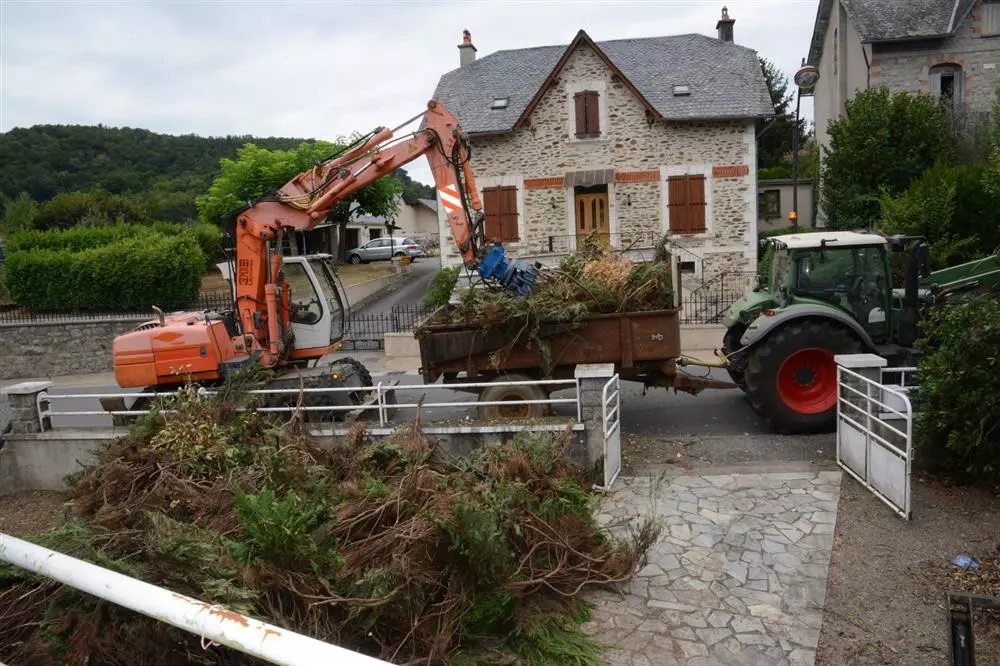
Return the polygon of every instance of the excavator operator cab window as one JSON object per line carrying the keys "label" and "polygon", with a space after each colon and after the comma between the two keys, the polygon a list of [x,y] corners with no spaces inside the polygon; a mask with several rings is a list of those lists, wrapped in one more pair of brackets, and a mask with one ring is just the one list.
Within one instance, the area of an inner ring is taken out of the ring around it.
{"label": "excavator operator cab window", "polygon": [[310,258],[310,264],[319,282],[319,287],[322,291],[325,298],[325,305],[330,315],[330,331],[329,340],[331,344],[339,341],[343,338],[345,331],[345,315],[344,306],[337,285],[335,265],[330,257]]}
{"label": "excavator operator cab window", "polygon": [[294,323],[309,325],[319,322],[323,314],[323,305],[320,297],[317,293],[304,265],[299,263],[286,263],[283,266],[284,277],[290,289],[289,308],[289,320]]}

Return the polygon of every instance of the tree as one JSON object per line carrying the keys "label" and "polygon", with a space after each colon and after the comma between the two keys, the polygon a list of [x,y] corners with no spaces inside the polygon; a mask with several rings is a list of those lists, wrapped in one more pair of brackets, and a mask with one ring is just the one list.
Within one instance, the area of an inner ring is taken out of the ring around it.
{"label": "tree", "polygon": [[794,111],[794,91],[789,90],[790,84],[785,75],[772,63],[765,58],[761,58],[760,63],[775,111],[775,117],[766,122],[758,135],[757,146],[758,169],[788,168],[790,173],[790,160],[793,144],[793,129],[798,132],[799,145],[803,146],[806,140],[805,121],[800,119],[796,126]]}
{"label": "tree", "polygon": [[19,231],[31,229],[38,209],[38,205],[27,192],[21,192],[17,197],[12,199],[3,195],[4,215],[0,227],[0,238],[6,238]]}
{"label": "tree", "polygon": [[[236,210],[282,186],[296,175],[313,167],[315,163],[328,157],[338,149],[339,145],[321,141],[312,143],[303,143],[293,150],[268,150],[249,143],[241,148],[235,160],[225,158],[220,161],[221,173],[212,183],[207,193],[195,199],[200,221],[219,225]],[[349,200],[341,201],[332,209],[328,219],[338,225],[338,254],[343,261],[346,250],[344,240],[353,202],[357,204],[356,213],[378,216],[392,216],[397,205],[396,196],[402,189],[399,179],[384,177],[358,190]]]}
{"label": "tree", "polygon": [[34,227],[40,229],[67,229],[87,220],[87,226],[99,226],[109,224],[144,223],[150,221],[146,213],[140,205],[126,196],[113,194],[99,188],[88,192],[73,192],[61,193],[39,206],[34,219]]}
{"label": "tree", "polygon": [[829,226],[837,229],[870,228],[880,215],[880,199],[886,194],[894,196],[906,190],[912,181],[939,160],[951,164],[953,160],[954,143],[947,111],[938,100],[929,96],[905,92],[893,92],[881,87],[860,92],[846,104],[846,114],[829,124],[830,147],[822,163],[822,204]]}

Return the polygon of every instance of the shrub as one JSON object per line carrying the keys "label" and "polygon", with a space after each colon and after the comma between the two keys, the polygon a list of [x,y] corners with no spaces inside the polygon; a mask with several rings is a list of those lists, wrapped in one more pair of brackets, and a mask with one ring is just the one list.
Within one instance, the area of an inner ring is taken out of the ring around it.
{"label": "shrub", "polygon": [[837,229],[865,228],[871,226],[879,216],[879,202],[884,190],[893,196],[905,190],[912,181],[938,160],[953,161],[954,143],[949,117],[943,105],[932,97],[906,92],[891,93],[887,88],[875,88],[857,94],[846,106],[846,114],[829,124],[830,147],[823,161],[822,205],[830,227]]}
{"label": "shrub", "polygon": [[920,386],[913,396],[916,413],[916,434],[917,457],[929,469],[959,482],[977,482],[1000,483],[1000,354],[1000,303],[994,300],[967,300],[936,310],[925,324],[926,336],[919,344],[926,352],[919,364]]}
{"label": "shrub", "polygon": [[424,311],[429,311],[434,310],[447,304],[451,296],[461,268],[457,266],[450,268],[444,268],[439,271],[433,280],[428,290],[421,299],[421,306]]}
{"label": "shrub", "polygon": [[206,259],[202,251],[189,235],[170,237],[159,234],[150,234],[76,252],[66,250],[34,249],[10,253],[5,268],[5,280],[12,301],[22,306],[43,309],[121,309],[146,308],[154,304],[163,307],[183,307],[194,301],[197,296]]}
{"label": "shrub", "polygon": [[222,238],[220,229],[212,225],[200,224],[190,228],[184,225],[160,222],[150,225],[117,225],[98,227],[75,227],[67,230],[25,231],[14,234],[8,242],[7,251],[11,253],[33,250],[65,251],[76,252],[105,246],[125,240],[155,235],[172,236],[186,236],[196,241],[209,263],[222,256]]}
{"label": "shrub", "polygon": [[101,190],[97,190],[90,192],[67,192],[58,194],[48,201],[39,206],[32,221],[37,229],[71,228],[84,218],[101,220],[108,224],[116,224],[140,222],[147,220],[147,215],[140,205],[125,196],[117,195]]}

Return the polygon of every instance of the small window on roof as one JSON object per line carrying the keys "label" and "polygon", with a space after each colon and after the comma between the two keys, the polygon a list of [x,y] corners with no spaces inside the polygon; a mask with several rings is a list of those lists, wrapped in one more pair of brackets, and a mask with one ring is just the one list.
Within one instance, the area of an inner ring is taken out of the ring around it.
{"label": "small window on roof", "polygon": [[690,95],[690,86],[685,84],[678,84],[673,86],[673,92],[674,96],[679,96]]}
{"label": "small window on roof", "polygon": [[508,101],[509,101],[507,97],[503,97],[501,98],[495,98],[491,106],[492,109],[502,109],[508,107]]}

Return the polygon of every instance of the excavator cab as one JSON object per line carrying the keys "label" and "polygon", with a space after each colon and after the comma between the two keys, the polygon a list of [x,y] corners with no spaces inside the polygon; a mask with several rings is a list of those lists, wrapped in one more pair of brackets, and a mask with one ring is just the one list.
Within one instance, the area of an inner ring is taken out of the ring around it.
{"label": "excavator cab", "polygon": [[346,313],[332,256],[328,254],[303,256],[287,256],[282,258],[282,276],[289,289],[289,322],[294,335],[292,358],[312,355],[311,351],[328,347],[341,341],[344,336],[346,323]]}

